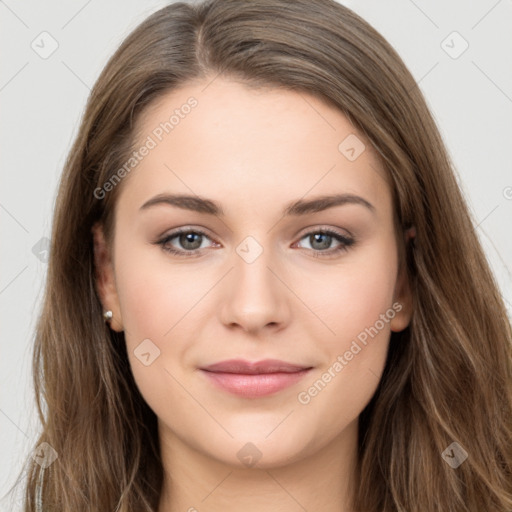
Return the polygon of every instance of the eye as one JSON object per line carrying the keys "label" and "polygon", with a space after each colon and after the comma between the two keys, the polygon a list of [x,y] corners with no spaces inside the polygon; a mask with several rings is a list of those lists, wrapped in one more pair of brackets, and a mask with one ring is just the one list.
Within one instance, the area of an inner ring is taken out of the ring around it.
{"label": "eye", "polygon": [[[198,255],[204,247],[203,242],[205,238],[209,239],[206,233],[198,229],[187,229],[181,228],[167,235],[157,243],[164,250],[172,254],[179,256],[189,256],[187,257]],[[178,244],[183,248],[179,249],[174,248],[170,241],[176,239]]]}
{"label": "eye", "polygon": [[[211,240],[211,238],[203,231],[199,229],[185,228],[179,228],[155,243],[161,246],[163,250],[179,257],[190,257],[199,256],[204,248],[208,246],[203,244],[206,239]],[[324,229],[322,228],[315,231],[311,231],[301,238],[298,243],[303,240],[307,240],[310,245],[308,249],[314,257],[330,257],[346,251],[355,243],[355,239],[342,234],[330,229]],[[331,247],[333,242],[337,242],[337,246]],[[217,242],[212,242],[218,246]],[[176,247],[176,244],[182,248]]]}
{"label": "eye", "polygon": [[[311,247],[307,248],[311,250],[314,257],[328,257],[336,255],[341,252],[347,251],[350,246],[354,245],[355,239],[342,234],[330,229],[320,229],[316,231],[311,231],[301,238],[301,240],[307,240],[310,246]],[[332,248],[332,242],[339,244]]]}

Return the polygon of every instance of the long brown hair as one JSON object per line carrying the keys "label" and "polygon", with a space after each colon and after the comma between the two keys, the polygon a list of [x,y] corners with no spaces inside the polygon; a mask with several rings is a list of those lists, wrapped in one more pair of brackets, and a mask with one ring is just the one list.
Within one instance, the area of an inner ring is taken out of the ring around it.
{"label": "long brown hair", "polygon": [[[33,361],[34,385],[42,432],[35,446],[48,443],[59,457],[45,469],[30,457],[26,465],[25,512],[35,511],[39,499],[45,511],[156,511],[163,480],[155,415],[140,395],[129,367],[123,333],[116,333],[105,325],[96,288],[91,226],[98,221],[104,224],[108,239],[112,240],[114,207],[122,182],[101,200],[93,192],[111,179],[134,149],[137,121],[146,107],[164,94],[191,81],[222,76],[256,87],[275,87],[311,93],[339,109],[366,136],[379,155],[390,179],[398,229],[415,226],[416,238],[403,248],[403,259],[414,295],[414,312],[408,329],[392,334],[385,370],[375,395],[360,416],[358,484],[355,509],[362,512],[512,511],[512,329],[500,294],[480,244],[440,134],[415,81],[394,49],[367,23],[350,10],[332,0],[213,0],[200,3],[173,3],[150,16],[131,33],[109,61],[91,92],[76,139],[66,162],[56,204],[45,296],[36,331]],[[466,452],[468,457],[456,469],[446,461],[446,448],[450,457]]]}

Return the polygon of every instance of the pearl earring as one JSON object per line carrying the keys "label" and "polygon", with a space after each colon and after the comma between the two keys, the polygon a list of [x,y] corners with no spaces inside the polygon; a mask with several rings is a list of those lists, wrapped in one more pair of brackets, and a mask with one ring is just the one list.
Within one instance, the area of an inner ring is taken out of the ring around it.
{"label": "pearl earring", "polygon": [[104,320],[108,322],[109,321],[112,319],[113,315],[112,311],[110,310],[106,310],[108,311],[104,311],[103,314]]}

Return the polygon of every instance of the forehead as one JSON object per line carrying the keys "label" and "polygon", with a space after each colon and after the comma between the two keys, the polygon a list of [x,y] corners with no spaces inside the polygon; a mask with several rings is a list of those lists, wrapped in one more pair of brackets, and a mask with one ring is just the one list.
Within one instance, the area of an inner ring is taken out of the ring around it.
{"label": "forehead", "polygon": [[338,192],[359,194],[383,208],[390,208],[390,193],[385,172],[368,140],[356,129],[342,112],[315,96],[302,92],[273,88],[257,89],[218,77],[210,81],[191,83],[164,95],[145,109],[137,124],[135,150],[145,146],[150,147],[123,183],[123,194],[147,199],[151,194],[174,191],[235,201],[249,205],[261,198],[274,203],[285,203],[304,196]]}

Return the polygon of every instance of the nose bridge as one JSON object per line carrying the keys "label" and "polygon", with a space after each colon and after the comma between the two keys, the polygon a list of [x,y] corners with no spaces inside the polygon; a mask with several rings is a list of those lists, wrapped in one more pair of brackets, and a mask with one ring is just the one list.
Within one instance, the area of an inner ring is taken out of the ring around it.
{"label": "nose bridge", "polygon": [[273,300],[276,293],[279,293],[276,280],[269,268],[271,268],[276,259],[268,241],[268,237],[263,240],[262,234],[257,239],[254,235],[249,235],[241,241],[235,249],[236,255],[234,258],[234,274],[235,286],[238,292],[242,294],[253,295],[253,302],[266,300],[267,302]]}
{"label": "nose bridge", "polygon": [[[222,312],[223,322],[227,324],[238,324],[247,330],[256,330],[270,324],[281,324],[285,320],[287,308],[286,303],[287,299],[283,284],[274,275],[275,267],[279,267],[276,257],[270,246],[265,246],[268,242],[261,243],[256,237],[249,235],[236,246],[233,256],[233,270],[223,297]],[[261,235],[260,239],[269,240]]]}

